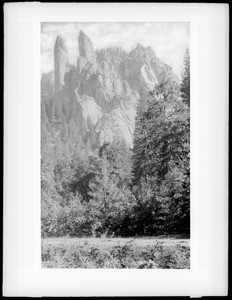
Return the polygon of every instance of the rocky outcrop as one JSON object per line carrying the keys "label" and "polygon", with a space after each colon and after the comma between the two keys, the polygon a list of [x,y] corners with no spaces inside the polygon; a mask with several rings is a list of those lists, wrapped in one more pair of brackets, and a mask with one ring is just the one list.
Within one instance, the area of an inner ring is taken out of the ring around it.
{"label": "rocky outcrop", "polygon": [[86,34],[81,30],[79,34],[78,43],[79,41],[79,55],[82,57],[86,58],[86,60],[90,62],[94,62],[95,60],[95,54],[92,43]]}
{"label": "rocky outcrop", "polygon": [[[83,145],[92,151],[97,148],[105,142],[110,142],[114,139],[124,139],[128,145],[132,145],[133,134],[135,121],[136,108],[140,92],[154,89],[156,85],[160,82],[160,75],[165,66],[157,57],[153,50],[149,47],[146,48],[139,44],[133,50],[128,53],[122,49],[117,47],[98,50],[94,51],[93,44],[84,32],[80,31],[78,40],[79,44],[79,56],[77,60],[76,65],[68,66],[68,53],[63,40],[60,36],[57,37],[54,49],[54,58],[55,64],[54,73],[44,74],[41,81],[41,86],[43,93],[42,101],[44,101],[42,114],[47,114],[42,120],[51,120],[52,116],[52,110],[51,103],[53,103],[56,113],[56,117],[62,125],[64,140],[68,141],[76,145],[81,143],[75,140],[76,136],[82,136]],[[54,99],[48,103],[46,98]]]}
{"label": "rocky outcrop", "polygon": [[64,85],[64,78],[67,71],[68,65],[68,53],[63,40],[60,36],[58,36],[55,43],[54,50],[54,62],[55,82],[55,91],[56,95],[55,100],[56,113],[58,118],[62,118],[62,112],[63,104],[61,92],[62,88]]}
{"label": "rocky outcrop", "polygon": [[42,78],[41,79],[41,93],[46,100],[50,102],[53,97],[55,92],[55,79],[54,72],[49,72],[51,73],[47,73],[43,74]]}
{"label": "rocky outcrop", "polygon": [[55,43],[54,50],[54,61],[55,81],[55,90],[57,91],[61,90],[63,85],[64,85],[64,78],[66,71],[67,73],[68,61],[68,53],[63,40],[60,36],[58,36]]}

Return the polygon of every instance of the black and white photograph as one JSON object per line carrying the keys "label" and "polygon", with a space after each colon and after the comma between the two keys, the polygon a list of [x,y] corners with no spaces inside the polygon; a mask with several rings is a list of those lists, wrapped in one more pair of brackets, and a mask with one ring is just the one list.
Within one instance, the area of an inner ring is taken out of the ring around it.
{"label": "black and white photograph", "polygon": [[228,232],[229,226],[228,186],[229,80],[229,6],[224,3],[168,3],[118,2],[101,3],[81,2],[64,3],[18,2],[4,4],[4,142],[3,255],[3,296],[10,297],[184,297],[229,296]]}
{"label": "black and white photograph", "polygon": [[81,23],[48,22],[41,24],[41,244],[42,268],[175,269],[190,269],[190,263],[190,60],[190,22],[159,22],[135,23],[131,22]]}

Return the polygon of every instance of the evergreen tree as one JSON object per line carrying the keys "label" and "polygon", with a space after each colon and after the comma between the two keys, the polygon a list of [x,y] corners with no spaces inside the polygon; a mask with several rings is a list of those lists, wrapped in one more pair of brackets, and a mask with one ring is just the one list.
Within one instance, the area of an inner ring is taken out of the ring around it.
{"label": "evergreen tree", "polygon": [[100,231],[114,231],[123,229],[121,225],[122,220],[128,212],[132,199],[129,187],[131,183],[130,172],[130,154],[129,150],[124,143],[117,141],[119,142],[107,143],[102,146],[99,151],[99,168],[97,171],[95,176],[90,184],[91,191],[89,193],[91,197],[90,205],[92,210],[91,212],[94,223],[98,222]]}
{"label": "evergreen tree", "polygon": [[189,50],[187,49],[185,53],[184,60],[184,66],[181,75],[182,78],[180,92],[181,90],[181,95],[184,102],[189,106],[190,106],[190,61]]}
{"label": "evergreen tree", "polygon": [[179,94],[179,89],[177,85],[168,74],[163,77],[161,82],[154,92],[150,92],[141,103],[145,102],[147,106],[139,105],[136,120],[133,155],[133,182],[136,187],[136,196],[138,203],[140,214],[140,219],[148,228],[150,222],[153,222],[153,228],[162,228],[167,231],[174,230],[179,231],[189,227],[189,109],[183,102]]}

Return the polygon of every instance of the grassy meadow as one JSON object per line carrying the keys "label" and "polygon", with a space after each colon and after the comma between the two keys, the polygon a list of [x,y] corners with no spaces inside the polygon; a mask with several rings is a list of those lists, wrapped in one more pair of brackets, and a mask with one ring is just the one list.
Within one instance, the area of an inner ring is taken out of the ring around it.
{"label": "grassy meadow", "polygon": [[45,268],[103,268],[115,268],[120,269],[124,268],[135,269],[190,269],[190,243],[189,239],[175,237],[171,238],[170,237],[162,238],[164,237],[153,238],[149,237],[137,238],[74,238],[64,237],[62,238],[46,238],[42,239],[42,267]]}

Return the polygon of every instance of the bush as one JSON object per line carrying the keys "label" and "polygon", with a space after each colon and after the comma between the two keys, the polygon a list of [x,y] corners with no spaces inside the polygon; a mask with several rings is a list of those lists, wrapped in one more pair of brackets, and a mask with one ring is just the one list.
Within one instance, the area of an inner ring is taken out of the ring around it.
{"label": "bush", "polygon": [[46,268],[115,268],[119,269],[123,268],[138,269],[190,269],[190,250],[188,246],[183,246],[180,244],[169,246],[159,242],[145,247],[137,245],[132,241],[122,243],[118,243],[108,246],[104,243],[97,245],[88,242],[55,244],[42,242],[42,266]]}

